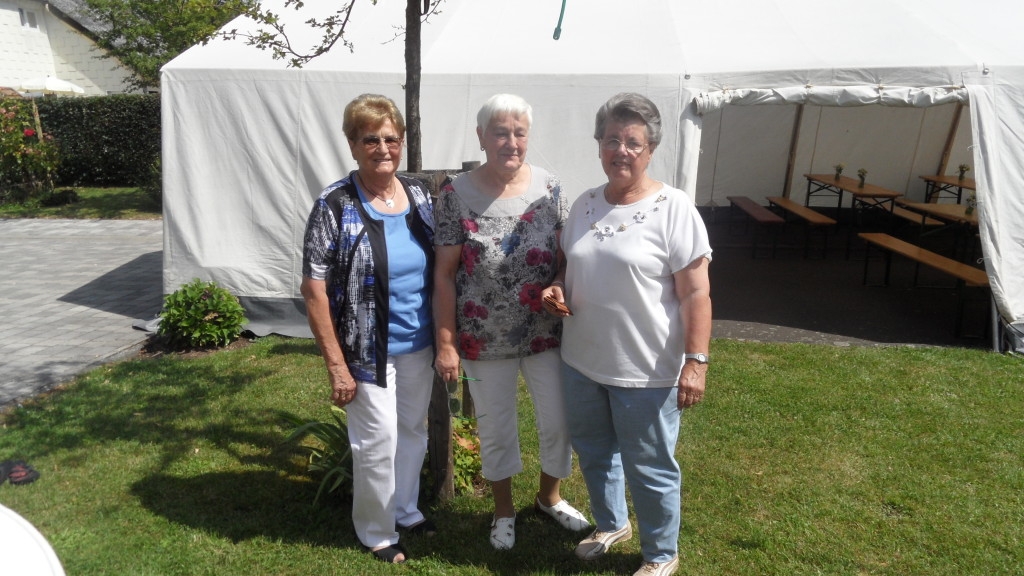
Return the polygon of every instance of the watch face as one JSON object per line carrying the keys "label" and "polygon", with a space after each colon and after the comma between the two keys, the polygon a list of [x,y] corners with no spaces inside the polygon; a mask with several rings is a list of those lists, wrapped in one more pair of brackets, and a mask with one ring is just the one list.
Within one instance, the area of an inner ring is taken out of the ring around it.
{"label": "watch face", "polygon": [[688,359],[695,359],[699,363],[704,364],[708,364],[708,358],[706,354],[702,353],[695,353],[693,354],[687,354],[684,356]]}

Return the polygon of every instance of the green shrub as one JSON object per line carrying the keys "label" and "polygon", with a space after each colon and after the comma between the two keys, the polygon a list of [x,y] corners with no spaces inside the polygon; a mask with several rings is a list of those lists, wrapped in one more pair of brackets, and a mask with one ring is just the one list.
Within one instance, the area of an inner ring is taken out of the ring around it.
{"label": "green shrub", "polygon": [[204,282],[197,278],[166,297],[157,334],[168,347],[177,350],[202,349],[228,345],[239,337],[242,328],[246,322],[244,310],[235,296],[214,282]]}
{"label": "green shrub", "polygon": [[161,155],[161,120],[159,95],[119,94],[115,95],[75,98],[45,98],[38,101],[39,112],[44,131],[54,136],[60,152],[61,164],[56,184],[72,186],[142,186],[149,181],[153,164]]}
{"label": "green shrub", "polygon": [[310,436],[318,441],[319,446],[300,446],[307,456],[307,468],[310,472],[323,474],[314,502],[316,504],[324,492],[331,493],[341,489],[346,493],[351,493],[351,486],[353,463],[346,422],[343,418],[345,411],[337,406],[332,406],[332,420],[327,422],[315,421],[305,421],[288,414],[282,414],[283,419],[295,427],[285,442],[299,442]]}

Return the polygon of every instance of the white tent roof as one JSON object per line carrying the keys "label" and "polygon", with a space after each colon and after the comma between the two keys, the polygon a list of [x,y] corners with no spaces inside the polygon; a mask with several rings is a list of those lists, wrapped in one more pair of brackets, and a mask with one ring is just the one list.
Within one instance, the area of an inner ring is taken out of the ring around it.
{"label": "white tent roof", "polygon": [[[1024,136],[1024,38],[1012,27],[1024,20],[1024,4],[1002,0],[862,0],[854,5],[806,0],[749,0],[725,3],[684,0],[569,0],[558,40],[551,38],[563,4],[557,0],[448,0],[423,28],[422,121],[424,168],[456,168],[467,160],[482,160],[474,133],[476,109],[494,92],[515,92],[535,105],[528,160],[558,173],[571,196],[603,180],[592,137],[594,112],[610,95],[623,91],[643,92],[659,104],[666,133],[651,168],[653,175],[693,193],[699,204],[718,202],[732,192],[761,197],[787,190],[801,201],[803,172],[827,172],[835,162],[871,167],[872,181],[912,196],[924,194],[919,174],[934,173],[958,102],[971,105],[956,134],[949,166],[969,162],[978,181],[986,262],[1000,310],[1009,321],[1024,322],[1024,279],[1005,271],[1024,269],[1024,237],[1011,224],[1024,218],[1024,161],[1019,140]],[[361,92],[378,92],[403,102],[404,46],[397,27],[404,22],[405,1],[356,2],[348,28],[354,51],[338,48],[297,70],[241,42],[215,41],[189,50],[164,67],[165,292],[197,276],[216,280],[251,301],[282,302],[292,311],[298,298],[300,238],[311,200],[321,188],[355,167],[340,131],[342,106]],[[302,12],[277,9],[298,46],[314,44],[318,35],[303,25],[313,2]],[[794,173],[787,183],[786,166],[795,109],[793,103],[805,104]],[[252,24],[239,19],[226,27],[243,29]],[[286,334],[279,319],[261,318]]]}

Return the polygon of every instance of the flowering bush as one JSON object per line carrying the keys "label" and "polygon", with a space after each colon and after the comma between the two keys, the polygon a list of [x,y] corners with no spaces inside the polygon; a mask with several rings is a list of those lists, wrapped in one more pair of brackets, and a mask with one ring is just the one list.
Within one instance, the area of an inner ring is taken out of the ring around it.
{"label": "flowering bush", "polygon": [[57,149],[51,136],[39,134],[36,128],[30,102],[14,99],[0,100],[0,203],[11,202],[21,202],[53,191],[52,178],[59,162]]}

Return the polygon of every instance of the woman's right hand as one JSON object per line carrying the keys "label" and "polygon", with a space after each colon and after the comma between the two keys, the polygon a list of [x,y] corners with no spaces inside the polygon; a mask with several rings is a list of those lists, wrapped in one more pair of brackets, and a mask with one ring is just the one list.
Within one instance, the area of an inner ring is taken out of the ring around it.
{"label": "woman's right hand", "polygon": [[355,398],[357,393],[357,386],[356,382],[346,370],[342,371],[335,371],[329,370],[329,379],[332,390],[331,397],[331,402],[335,405],[341,408],[352,402]]}
{"label": "woman's right hand", "polygon": [[446,383],[455,380],[460,374],[460,359],[457,351],[454,346],[438,346],[434,367],[437,373]]}

